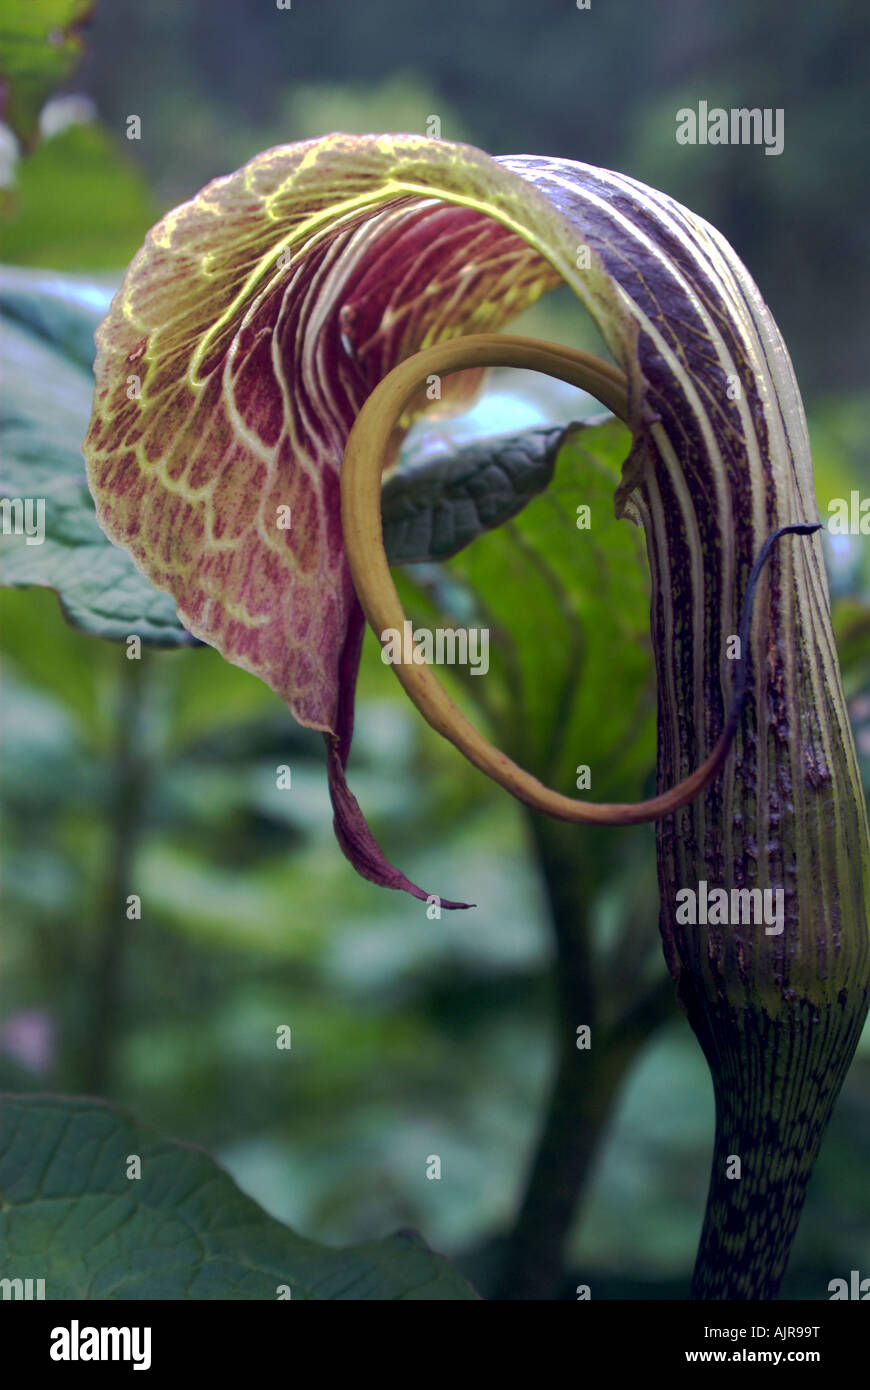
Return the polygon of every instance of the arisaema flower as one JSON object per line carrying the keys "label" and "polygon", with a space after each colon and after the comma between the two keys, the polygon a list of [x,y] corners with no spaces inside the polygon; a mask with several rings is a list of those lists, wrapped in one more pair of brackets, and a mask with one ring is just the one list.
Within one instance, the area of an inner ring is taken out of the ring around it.
{"label": "arisaema flower", "polygon": [[[419,664],[396,669],[427,718],[488,773],[538,808],[578,821],[656,818],[663,943],[679,995],[712,1068],[718,1110],[710,1195],[693,1290],[698,1297],[773,1297],[780,1283],[815,1155],[866,1015],[870,972],[870,837],[833,640],[806,425],[787,351],[752,279],[719,232],[665,195],[625,176],[564,160],[523,156],[494,159],[470,147],[411,136],[333,136],[267,151],[163,218],[132,263],[98,336],[97,387],[85,452],[101,525],[159,588],[171,591],[187,628],[272,686],[302,724],[324,732],[338,841],[365,878],[426,896],[382,855],[345,780],[365,610],[376,628],[396,611],[377,521],[378,476],[424,398],[426,376],[511,361],[584,383],[627,421],[634,440],[614,505],[643,528],[652,578],[651,626],[658,685],[658,797],[638,807],[593,809],[540,787],[474,733]],[[598,325],[616,368],[552,346],[491,336],[546,290],[567,282]],[[704,886],[782,893],[780,931],[734,921],[685,921],[677,896]]]}

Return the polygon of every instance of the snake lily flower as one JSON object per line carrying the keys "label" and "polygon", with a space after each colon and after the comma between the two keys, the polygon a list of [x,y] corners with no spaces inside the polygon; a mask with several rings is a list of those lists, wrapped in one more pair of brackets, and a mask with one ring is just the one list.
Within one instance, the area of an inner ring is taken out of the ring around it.
{"label": "snake lily flower", "polygon": [[[832,632],[806,422],[787,351],[755,284],[722,235],[669,197],[623,175],[557,158],[492,157],[471,147],[407,135],[332,136],[267,151],[163,218],[131,264],[99,334],[94,411],[84,450],[100,523],[157,587],[171,591],[189,631],[268,683],[302,724],[324,733],[337,839],[359,872],[376,883],[427,896],[384,858],[345,779],[365,612],[378,631],[401,621],[381,545],[377,504],[380,472],[423,401],[425,375],[511,362],[584,384],[628,424],[634,441],[615,498],[616,512],[643,528],[652,581],[651,631],[658,688],[658,795],[639,806],[594,806],[548,791],[484,742],[447,699],[427,666],[397,664],[396,673],[428,719],[483,770],[528,803],[578,823],[656,820],[662,942],[678,993],[711,1067],[718,1110],[711,1185],[692,1293],[699,1298],[771,1298],[778,1291],[818,1147],[866,1016],[870,975],[870,836]],[[616,367],[549,345],[496,337],[510,318],[560,283],[569,284],[598,326]],[[679,904],[703,884],[782,895],[776,933],[730,921],[690,920]],[[739,677],[727,646],[740,635]],[[736,1155],[742,1180],[729,1179]]]}

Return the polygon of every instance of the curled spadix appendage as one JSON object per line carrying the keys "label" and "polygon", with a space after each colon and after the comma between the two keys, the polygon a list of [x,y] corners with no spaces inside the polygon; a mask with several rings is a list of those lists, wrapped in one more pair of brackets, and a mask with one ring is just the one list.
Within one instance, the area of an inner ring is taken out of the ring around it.
{"label": "curled spadix appendage", "polygon": [[[390,572],[383,541],[380,498],[383,463],[393,431],[412,398],[429,377],[470,368],[509,366],[544,372],[591,393],[625,422],[628,418],[627,380],[620,370],[586,353],[522,337],[503,335],[473,335],[436,344],[403,361],[380,382],[360,410],[346,445],[341,475],[342,521],[346,554],[357,594],[371,627],[382,643],[388,630],[402,630],[406,617]],[[398,659],[391,662],[402,686],[425,719],[479,769],[525,804],[554,818],[582,824],[628,825],[655,820],[688,805],[714,778],[723,765],[737,729],[746,686],[745,663],[738,663],[732,700],[724,728],[710,755],[692,774],[664,793],[638,803],[598,803],[576,800],[547,787],[484,738],[455,705],[428,664]],[[767,539],[755,562],[745,592],[740,627],[741,651],[747,649],[753,596],[759,574],[776,541],[785,533],[810,534],[820,527],[809,523],[782,527]]]}

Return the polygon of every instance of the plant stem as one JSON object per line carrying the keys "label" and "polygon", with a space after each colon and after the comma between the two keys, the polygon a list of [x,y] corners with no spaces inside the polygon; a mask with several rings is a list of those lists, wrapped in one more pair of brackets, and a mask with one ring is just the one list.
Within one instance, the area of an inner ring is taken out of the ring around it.
{"label": "plant stem", "polygon": [[731,1012],[714,1026],[687,979],[681,986],[691,1021],[711,1066],[716,1100],[716,1130],[709,1194],[691,1290],[694,1299],[765,1300],[777,1298],[818,1151],[862,1028],[864,1010],[817,1009],[797,1000],[786,1016],[774,1019],[765,1013]]}
{"label": "plant stem", "polygon": [[631,1058],[581,1062],[571,1038],[561,1043],[558,1064],[543,1129],[539,1138],[520,1213],[510,1238],[495,1298],[514,1300],[551,1300],[558,1299],[563,1279],[564,1245],[626,1067]]}
{"label": "plant stem", "polygon": [[141,808],[146,778],[145,760],[142,755],[141,722],[147,673],[148,654],[144,649],[139,660],[129,660],[123,648],[119,653],[117,710],[108,815],[107,873],[102,898],[101,920],[87,1008],[88,1021],[82,1068],[84,1086],[90,1093],[103,1094],[109,1092],[116,1051],[118,1023],[121,1013],[124,957],[129,925],[126,913],[126,898],[131,890],[132,869],[141,828]]}
{"label": "plant stem", "polygon": [[[655,1027],[673,1010],[673,983],[665,977],[606,1028],[601,1022],[586,908],[594,884],[614,850],[600,830],[589,831],[591,841],[584,845],[584,863],[595,866],[595,876],[578,874],[576,839],[569,828],[534,814],[530,819],[539,862],[548,891],[557,945],[557,1064],[543,1127],[539,1136],[517,1222],[509,1238],[495,1297],[504,1300],[557,1300],[563,1285],[564,1247],[614,1105],[628,1070]],[[583,1023],[592,1028],[592,1045],[589,1051],[576,1049],[576,1028]]]}

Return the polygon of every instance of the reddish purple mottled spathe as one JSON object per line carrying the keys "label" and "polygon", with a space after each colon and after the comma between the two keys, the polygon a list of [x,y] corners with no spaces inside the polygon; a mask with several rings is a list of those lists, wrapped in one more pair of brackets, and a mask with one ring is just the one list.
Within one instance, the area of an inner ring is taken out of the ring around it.
{"label": "reddish purple mottled spathe", "polygon": [[[267,151],[239,172],[211,185],[156,226],[132,264],[99,332],[94,413],[84,448],[100,521],[113,542],[126,547],[153,585],[172,592],[185,625],[232,661],[262,677],[287,703],[298,721],[325,733],[338,841],[360,873],[377,883],[428,896],[387,863],[345,781],[363,622],[344,557],[340,520],[339,469],[346,438],[364,398],[394,364],[439,336],[497,327],[558,279],[552,268],[514,232],[473,208],[399,195],[390,182],[401,168],[416,183],[435,176],[444,150],[415,138],[333,138]],[[492,177],[493,161],[470,150],[471,163]],[[453,173],[458,192],[469,183],[459,163]]]}

